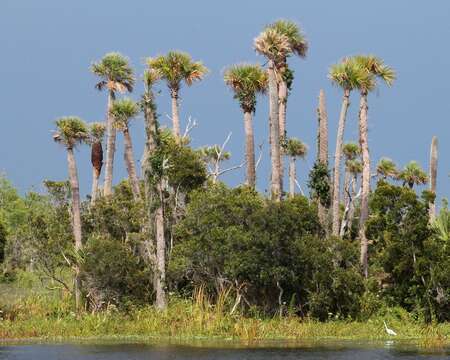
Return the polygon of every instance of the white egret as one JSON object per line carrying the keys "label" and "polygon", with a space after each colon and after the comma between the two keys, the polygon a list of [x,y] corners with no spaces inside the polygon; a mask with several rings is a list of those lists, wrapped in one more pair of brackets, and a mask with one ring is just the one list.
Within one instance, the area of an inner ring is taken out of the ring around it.
{"label": "white egret", "polygon": [[385,321],[383,321],[385,329],[388,335],[395,336],[397,336],[397,333],[393,330],[389,328],[388,328]]}

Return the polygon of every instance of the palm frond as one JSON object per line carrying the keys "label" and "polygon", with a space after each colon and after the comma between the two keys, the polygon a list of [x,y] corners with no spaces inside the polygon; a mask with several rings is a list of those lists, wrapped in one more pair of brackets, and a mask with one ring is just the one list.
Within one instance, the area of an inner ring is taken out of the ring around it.
{"label": "palm frond", "polygon": [[68,116],[66,117],[62,117],[56,120],[55,123],[57,128],[53,136],[54,141],[61,143],[68,147],[72,148],[81,143],[86,142],[89,138],[89,132],[88,128],[86,124],[83,120],[78,117],[74,116]]}
{"label": "palm frond", "polygon": [[137,103],[131,99],[127,98],[114,101],[112,106],[110,110],[110,113],[113,119],[115,127],[120,130],[123,130],[128,127],[128,124],[131,119],[137,116],[140,111],[140,109]]}
{"label": "palm frond", "polygon": [[295,54],[303,58],[307,56],[306,55],[308,50],[308,43],[305,36],[301,30],[298,24],[292,21],[288,20],[280,19],[271,24],[269,24],[265,29],[272,29],[287,37],[289,44],[290,52]]}
{"label": "palm frond", "polygon": [[308,146],[297,138],[289,138],[287,141],[286,146],[284,150],[284,154],[291,157],[298,158],[305,158],[307,154],[308,150]]}
{"label": "palm frond", "polygon": [[113,52],[107,54],[99,61],[91,65],[91,71],[101,79],[96,85],[97,90],[103,90],[105,87],[113,91],[119,91],[123,92],[126,90],[132,93],[135,82],[135,79],[133,71],[129,64],[129,60],[118,52]]}
{"label": "palm frond", "polygon": [[291,52],[290,43],[288,37],[274,29],[268,28],[262,32],[259,36],[254,39],[254,46],[256,51],[276,63],[284,62],[287,56]]}

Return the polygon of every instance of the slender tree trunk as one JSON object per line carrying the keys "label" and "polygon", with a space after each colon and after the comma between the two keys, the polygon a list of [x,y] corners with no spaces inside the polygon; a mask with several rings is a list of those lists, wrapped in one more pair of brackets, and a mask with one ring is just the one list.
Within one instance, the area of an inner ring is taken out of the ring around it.
{"label": "slender tree trunk", "polygon": [[[67,150],[67,155],[69,174],[69,179],[71,188],[72,200],[72,220],[73,232],[75,243],[75,252],[82,250],[82,239],[81,216],[81,212],[79,188],[79,184],[76,163],[73,150],[70,146]],[[75,305],[78,312],[81,307],[81,289],[80,268],[78,262],[75,265],[75,279],[74,283],[75,287]]]}
{"label": "slender tree trunk", "polygon": [[149,254],[150,260],[154,265],[155,275],[153,280],[156,292],[156,305],[158,309],[165,309],[167,305],[165,278],[165,246],[166,248],[165,233],[164,214],[163,179],[158,179],[156,186],[154,186],[150,183],[150,179],[152,170],[149,162],[149,158],[157,149],[157,126],[155,114],[152,105],[153,97],[149,89],[148,91],[145,111],[146,137],[146,149],[144,153],[145,163],[143,164],[145,185],[149,211],[149,217],[151,233],[156,239],[156,255],[153,250],[153,239],[147,242],[147,246]]}
{"label": "slender tree trunk", "polygon": [[335,236],[339,236],[340,222],[339,212],[340,196],[340,163],[342,155],[342,151],[344,134],[345,124],[347,112],[349,105],[349,96],[350,92],[348,90],[344,90],[344,94],[341,109],[338,126],[335,155],[334,170],[333,197],[332,214],[332,234]]}
{"label": "slender tree trunk", "polygon": [[125,148],[124,153],[124,158],[128,173],[131,187],[132,188],[133,196],[135,200],[139,200],[141,198],[140,193],[140,189],[139,182],[136,171],[133,152],[131,136],[130,136],[128,127],[123,131],[124,137],[124,144]]}
{"label": "slender tree trunk", "polygon": [[[438,140],[436,136],[433,136],[431,145],[430,154],[430,175],[429,173],[430,181],[430,190],[435,196],[436,192],[437,175],[438,155]],[[435,199],[429,205],[429,214],[430,222],[435,220],[436,215],[436,210]]]}
{"label": "slender tree trunk", "polygon": [[349,198],[348,193],[349,191],[350,193],[350,189],[348,188],[350,183],[351,175],[347,169],[345,169],[344,177],[344,181],[343,198],[343,203],[346,204],[347,204]]}
{"label": "slender tree trunk", "polygon": [[106,162],[105,166],[104,189],[104,195],[108,196],[112,195],[113,165],[114,161],[115,148],[116,136],[116,130],[113,125],[113,119],[110,112],[115,96],[114,91],[110,90],[108,95],[107,116],[107,125],[106,123],[107,137]]}
{"label": "slender tree trunk", "polygon": [[366,278],[368,277],[368,240],[365,233],[366,227],[366,222],[369,216],[369,209],[368,204],[370,189],[370,158],[368,144],[368,116],[367,93],[362,91],[361,95],[359,117],[360,144],[362,153],[362,162],[363,168],[361,184],[362,183],[360,218],[359,229],[359,236],[361,244],[361,251],[360,260],[363,273]]}
{"label": "slender tree trunk", "polygon": [[357,174],[354,174],[353,177],[351,193],[352,202],[351,202],[348,215],[348,226],[350,230],[352,227],[354,216],[356,204],[356,190],[358,178],[357,180]]}
{"label": "slender tree trunk", "polygon": [[279,97],[279,129],[280,139],[285,139],[287,131],[286,130],[286,119],[287,97],[287,93],[288,91],[286,82],[282,79],[279,83],[278,95]]}
{"label": "slender tree trunk", "polygon": [[291,156],[289,158],[289,194],[292,199],[295,195],[295,188],[296,172],[296,168],[295,157]]}
{"label": "slender tree trunk", "polygon": [[94,205],[97,198],[98,192],[98,187],[100,174],[98,170],[94,167],[93,168],[92,181],[91,200],[91,204]]}
{"label": "slender tree trunk", "polygon": [[178,101],[179,97],[178,93],[178,89],[171,89],[172,112],[173,133],[173,134],[178,142],[179,141],[181,136],[179,115],[179,106]]}
{"label": "slender tree trunk", "polygon": [[[325,95],[323,90],[321,88],[319,95],[318,120],[319,120],[318,133],[318,160],[328,168],[328,122],[325,99]],[[318,214],[319,220],[323,228],[326,229],[327,235],[329,230],[328,228],[327,209],[326,207],[322,205],[320,201],[318,203]]]}
{"label": "slender tree trunk", "polygon": [[273,61],[269,59],[268,71],[269,85],[269,89],[270,133],[271,160],[272,164],[271,169],[271,198],[276,201],[281,201],[281,196],[280,151],[279,121],[278,110],[278,86]]}
{"label": "slender tree trunk", "polygon": [[157,192],[158,198],[157,200],[159,203],[156,209],[155,216],[156,238],[156,250],[157,266],[156,291],[156,304],[157,308],[161,310],[165,309],[167,305],[166,294],[166,284],[165,267],[166,245],[164,229],[163,195],[162,186],[162,180],[157,183]]}
{"label": "slender tree trunk", "polygon": [[252,114],[248,111],[244,111],[244,119],[246,142],[246,153],[247,175],[247,183],[250,187],[254,189],[256,185],[256,176],[255,161],[254,138],[252,120]]}

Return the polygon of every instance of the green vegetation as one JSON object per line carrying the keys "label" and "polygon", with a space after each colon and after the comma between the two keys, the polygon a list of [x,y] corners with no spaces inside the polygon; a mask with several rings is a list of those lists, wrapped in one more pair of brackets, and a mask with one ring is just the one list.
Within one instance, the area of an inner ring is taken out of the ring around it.
{"label": "green vegetation", "polygon": [[[307,144],[286,132],[286,106],[294,75],[286,63],[293,54],[304,58],[309,46],[298,26],[282,19],[266,27],[255,40],[256,50],[268,59],[268,70],[259,65],[234,65],[225,70],[224,79],[242,108],[246,138],[245,161],[240,165],[221,170],[220,165],[232,157],[225,149],[231,133],[222,145],[211,145],[195,149],[190,146],[190,131],[197,125],[189,122],[183,134],[180,127],[179,92],[183,83],[189,86],[205,77],[208,68],[185,53],[175,52],[148,59],[144,77],[145,91],[139,102],[118,95],[135,87],[135,76],[127,58],[117,53],[108,54],[90,69],[101,79],[95,87],[108,90],[107,123],[87,123],[75,116],[57,119],[53,139],[66,149],[69,174],[68,181],[44,181],[45,192],[32,191],[21,196],[5,177],[0,178],[0,337],[4,339],[39,337],[52,338],[127,336],[163,338],[302,339],[312,338],[387,339],[382,321],[387,321],[401,339],[418,339],[432,345],[448,344],[450,333],[450,215],[445,199],[436,215],[437,139],[432,139],[430,171],[432,182],[429,190],[419,191],[429,178],[416,162],[409,163],[401,172],[390,158],[382,158],[371,175],[367,127],[368,93],[374,90],[378,79],[391,86],[395,78],[394,70],[372,55],[347,57],[330,69],[330,79],[345,92],[338,127],[333,178],[328,161],[328,123],[323,90],[319,102],[318,157],[309,174],[307,195],[296,179],[296,159],[305,157]],[[270,196],[257,191],[257,169],[252,118],[257,106],[257,96],[269,93],[271,175]],[[74,148],[90,144],[93,173],[91,196],[81,198]],[[345,120],[351,90],[360,90],[359,143],[344,143]],[[171,91],[173,129],[160,128],[154,87],[164,80]],[[145,142],[141,177],[135,162],[130,125],[140,119],[142,111],[145,124]],[[124,156],[129,177],[112,187],[116,132],[124,138]],[[219,181],[222,174],[246,165],[246,184],[232,188]],[[289,197],[283,189],[284,156],[289,157]],[[98,186],[103,164],[103,142],[107,135],[104,188]],[[340,186],[341,163],[345,164],[344,186]]]}

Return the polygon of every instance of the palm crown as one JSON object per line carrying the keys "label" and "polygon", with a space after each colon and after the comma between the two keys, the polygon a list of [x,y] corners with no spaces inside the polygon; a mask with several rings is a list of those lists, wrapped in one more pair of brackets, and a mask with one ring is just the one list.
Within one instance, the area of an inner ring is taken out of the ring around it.
{"label": "palm crown", "polygon": [[91,143],[95,143],[102,142],[105,134],[106,129],[106,125],[104,123],[100,122],[94,122],[89,125],[89,135],[90,141]]}
{"label": "palm crown", "polygon": [[357,87],[366,92],[372,91],[377,85],[377,80],[380,80],[386,83],[386,85],[391,86],[396,79],[396,75],[394,70],[390,67],[384,64],[383,60],[375,56],[371,55],[356,55],[352,59],[356,65],[361,67],[367,71],[370,75],[370,81],[362,83]]}
{"label": "palm crown", "polygon": [[360,161],[356,159],[352,159],[354,160],[350,160],[346,161],[346,166],[348,170],[351,174],[356,175],[362,172],[363,168],[361,161]]}
{"label": "palm crown", "polygon": [[234,98],[238,100],[241,106],[244,111],[253,112],[255,111],[256,103],[256,97],[257,93],[263,93],[267,90],[268,80],[266,72],[262,70],[259,65],[243,64],[235,65],[226,70],[224,76],[224,81],[235,93]]}
{"label": "palm crown", "polygon": [[208,71],[208,69],[200,62],[194,62],[191,58],[189,54],[177,51],[171,51],[165,55],[161,55],[155,58],[148,59],[148,66],[155,71],[158,76],[166,81],[171,90],[178,90],[180,87],[183,80],[189,87],[196,81],[201,81]]}
{"label": "palm crown", "polygon": [[89,132],[88,128],[86,124],[83,120],[78,117],[72,116],[67,117],[62,117],[55,121],[57,129],[53,137],[54,141],[60,143],[64,144],[66,147],[71,148],[88,140],[89,136]]}
{"label": "palm crown", "polygon": [[344,155],[347,161],[356,159],[360,154],[361,153],[361,149],[359,145],[355,143],[351,142],[345,144],[342,149]]}
{"label": "palm crown", "polygon": [[288,37],[285,35],[272,28],[266,28],[259,36],[254,39],[254,46],[256,51],[276,63],[284,62],[286,58],[291,51],[290,44]]}
{"label": "palm crown", "polygon": [[338,86],[345,90],[349,91],[353,90],[357,88],[366,88],[371,90],[374,86],[373,76],[360,64],[356,62],[353,58],[344,58],[340,63],[332,65],[329,70],[328,77],[334,85]]}
{"label": "palm crown", "polygon": [[287,56],[288,56],[292,53],[297,55],[303,58],[307,56],[306,55],[308,50],[308,43],[304,35],[297,24],[295,22],[281,19],[267,26],[266,29],[270,29],[274,30],[280,34],[284,35],[288,39],[289,49]]}
{"label": "palm crown", "polygon": [[390,177],[394,179],[398,177],[399,173],[395,164],[394,161],[388,158],[381,158],[377,165],[377,173],[385,178]]}
{"label": "palm crown", "polygon": [[112,91],[124,92],[126,89],[129,93],[133,91],[135,80],[132,68],[130,67],[128,59],[119,53],[113,52],[105,55],[99,62],[92,64],[91,70],[95,75],[99,76],[101,80],[96,85],[97,90],[103,90],[105,87]]}
{"label": "palm crown", "polygon": [[404,181],[404,183],[409,185],[411,188],[415,185],[420,185],[425,184],[429,181],[427,175],[416,161],[412,161],[407,164],[401,172],[399,178]]}
{"label": "palm crown", "polygon": [[289,138],[286,144],[285,152],[286,155],[296,158],[304,158],[307,154],[308,149],[307,145],[298,139],[294,138]]}
{"label": "palm crown", "polygon": [[137,116],[140,110],[138,104],[132,100],[128,98],[118,100],[114,102],[110,111],[114,122],[114,125],[117,129],[122,130],[128,127],[128,122],[133,118]]}

